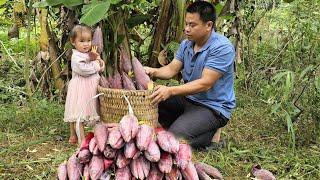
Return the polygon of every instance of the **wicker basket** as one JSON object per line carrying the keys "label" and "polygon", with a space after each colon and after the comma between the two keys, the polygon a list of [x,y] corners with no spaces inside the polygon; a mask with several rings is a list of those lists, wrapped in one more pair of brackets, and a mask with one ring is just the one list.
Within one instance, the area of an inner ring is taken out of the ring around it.
{"label": "wicker basket", "polygon": [[98,92],[104,94],[99,96],[100,110],[100,116],[101,121],[108,123],[118,123],[124,115],[128,114],[128,104],[125,99],[124,95],[127,97],[133,109],[134,115],[137,117],[140,124],[147,124],[153,127],[156,127],[158,122],[158,106],[151,105],[151,98],[149,97],[152,93],[152,91],[144,90],[133,90],[115,89],[111,89],[98,86]]}

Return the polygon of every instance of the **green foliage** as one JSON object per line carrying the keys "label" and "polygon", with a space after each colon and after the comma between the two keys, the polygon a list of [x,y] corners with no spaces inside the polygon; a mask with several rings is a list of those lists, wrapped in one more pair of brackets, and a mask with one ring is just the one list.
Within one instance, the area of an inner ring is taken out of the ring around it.
{"label": "green foliage", "polygon": [[37,7],[43,7],[50,6],[65,5],[67,7],[77,6],[83,4],[83,0],[46,0],[44,1],[37,2],[32,6]]}
{"label": "green foliage", "polygon": [[4,0],[0,0],[0,25],[4,27],[11,25],[13,23],[12,20],[12,15],[11,15],[13,11],[13,2],[11,1]]}
{"label": "green foliage", "polygon": [[[280,124],[284,123],[287,129],[292,148],[296,147],[297,142],[297,138],[302,139],[302,138],[315,140],[320,130],[315,124],[319,124],[319,119],[316,111],[320,105],[316,99],[317,95],[317,88],[319,65],[320,45],[319,40],[320,21],[314,21],[314,19],[319,19],[318,13],[320,10],[320,2],[316,0],[306,1],[294,1],[289,4],[285,3],[284,4],[278,3],[276,8],[269,12],[265,11],[267,7],[260,6],[253,4],[242,4],[244,6],[245,17],[243,23],[245,44],[244,45],[244,63],[237,69],[240,71],[237,85],[241,88],[252,89],[260,96],[262,101],[270,105],[270,111],[278,120]],[[309,119],[313,120],[315,125],[313,128],[314,135],[311,137],[297,137],[296,134],[302,130],[297,129],[299,124],[306,123]]]}
{"label": "green foliage", "polygon": [[82,11],[83,15],[80,20],[81,23],[84,23],[90,26],[91,26],[102,20],[108,11],[110,6],[110,2],[108,0],[107,2],[101,1],[95,1],[90,4],[86,5],[83,6]]}
{"label": "green foliage", "polygon": [[0,6],[4,5],[7,1],[8,0],[0,0]]}
{"label": "green foliage", "polygon": [[178,42],[172,41],[170,42],[166,45],[167,46],[162,45],[162,48],[167,51],[167,58],[169,64],[174,58],[174,55],[178,49],[180,44]]}
{"label": "green foliage", "polygon": [[[22,56],[25,50],[26,38],[25,34],[26,34],[25,30],[23,28],[20,32],[21,38],[19,39],[13,38],[15,39],[8,39],[7,32],[6,33],[7,29],[5,28],[0,28],[0,39],[10,54],[15,54],[20,55]],[[35,54],[37,50],[38,46],[38,43],[34,38],[33,41],[31,41],[30,47],[31,53]],[[3,47],[1,47],[1,43],[0,45],[1,49],[3,49]],[[6,55],[4,51],[3,54]],[[4,50],[2,50],[3,52]]]}
{"label": "green foliage", "polygon": [[64,4],[65,6],[70,8],[74,6],[82,5],[83,4],[83,0],[67,0],[63,2],[63,6]]}
{"label": "green foliage", "polygon": [[138,25],[142,24],[147,21],[149,21],[152,17],[152,15],[138,14],[136,15],[135,15],[129,18],[127,21],[128,28],[130,28],[130,29]]}
{"label": "green foliage", "polygon": [[[19,104],[24,104],[26,100],[25,84],[25,80],[23,76],[22,69],[25,63],[24,55],[26,44],[26,38],[24,29],[20,33],[22,38],[18,39],[11,39],[9,40],[6,33],[4,33],[5,29],[0,28],[0,47],[1,51],[0,68],[0,74],[2,74],[0,77],[0,104],[14,103],[18,105]],[[38,43],[34,37],[30,44],[30,50],[32,54],[36,54],[37,49],[38,47]]]}
{"label": "green foliage", "polygon": [[33,7],[38,8],[44,8],[50,6],[54,6],[63,5],[69,8],[73,8],[71,7],[81,5],[83,4],[83,0],[46,0],[42,1],[34,2]]}
{"label": "green foliage", "polygon": [[46,2],[47,2],[49,6],[53,6],[57,5],[62,4],[68,0],[46,0]]}

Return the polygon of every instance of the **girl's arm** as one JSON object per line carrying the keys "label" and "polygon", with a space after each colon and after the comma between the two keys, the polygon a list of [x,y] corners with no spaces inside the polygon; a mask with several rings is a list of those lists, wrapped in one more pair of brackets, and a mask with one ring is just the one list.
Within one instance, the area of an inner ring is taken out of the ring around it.
{"label": "girl's arm", "polygon": [[105,64],[104,60],[100,59],[98,59],[100,66],[100,71],[98,72],[103,72],[105,69]]}
{"label": "girl's arm", "polygon": [[101,68],[99,62],[97,61],[91,61],[87,62],[85,57],[84,57],[77,55],[72,55],[71,61],[71,65],[72,71],[82,76],[86,76],[85,77],[89,76],[93,74],[95,74],[100,71]]}

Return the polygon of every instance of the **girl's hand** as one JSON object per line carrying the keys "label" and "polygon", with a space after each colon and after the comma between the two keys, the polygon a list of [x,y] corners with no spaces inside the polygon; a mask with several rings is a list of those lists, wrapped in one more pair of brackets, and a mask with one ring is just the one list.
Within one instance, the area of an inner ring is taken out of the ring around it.
{"label": "girl's hand", "polygon": [[92,46],[92,48],[90,52],[89,53],[90,60],[92,60],[92,61],[101,59],[100,55],[101,54],[97,53],[97,46]]}
{"label": "girl's hand", "polygon": [[92,61],[98,60],[96,59],[100,56],[98,54],[91,51],[87,54],[89,55],[89,59]]}
{"label": "girl's hand", "polygon": [[102,60],[99,54],[97,54],[97,56],[96,60]]}
{"label": "girl's hand", "polygon": [[99,47],[96,46],[92,46],[91,52],[98,54],[97,52],[97,48]]}

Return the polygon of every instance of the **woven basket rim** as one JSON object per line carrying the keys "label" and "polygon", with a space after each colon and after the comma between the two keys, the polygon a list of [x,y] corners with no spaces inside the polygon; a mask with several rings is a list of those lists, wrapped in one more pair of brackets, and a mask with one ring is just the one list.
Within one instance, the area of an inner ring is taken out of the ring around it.
{"label": "woven basket rim", "polygon": [[153,90],[135,90],[121,89],[115,89],[103,87],[100,85],[98,85],[98,91],[113,91],[118,92],[118,91],[122,92],[120,91],[127,92],[153,92]]}

